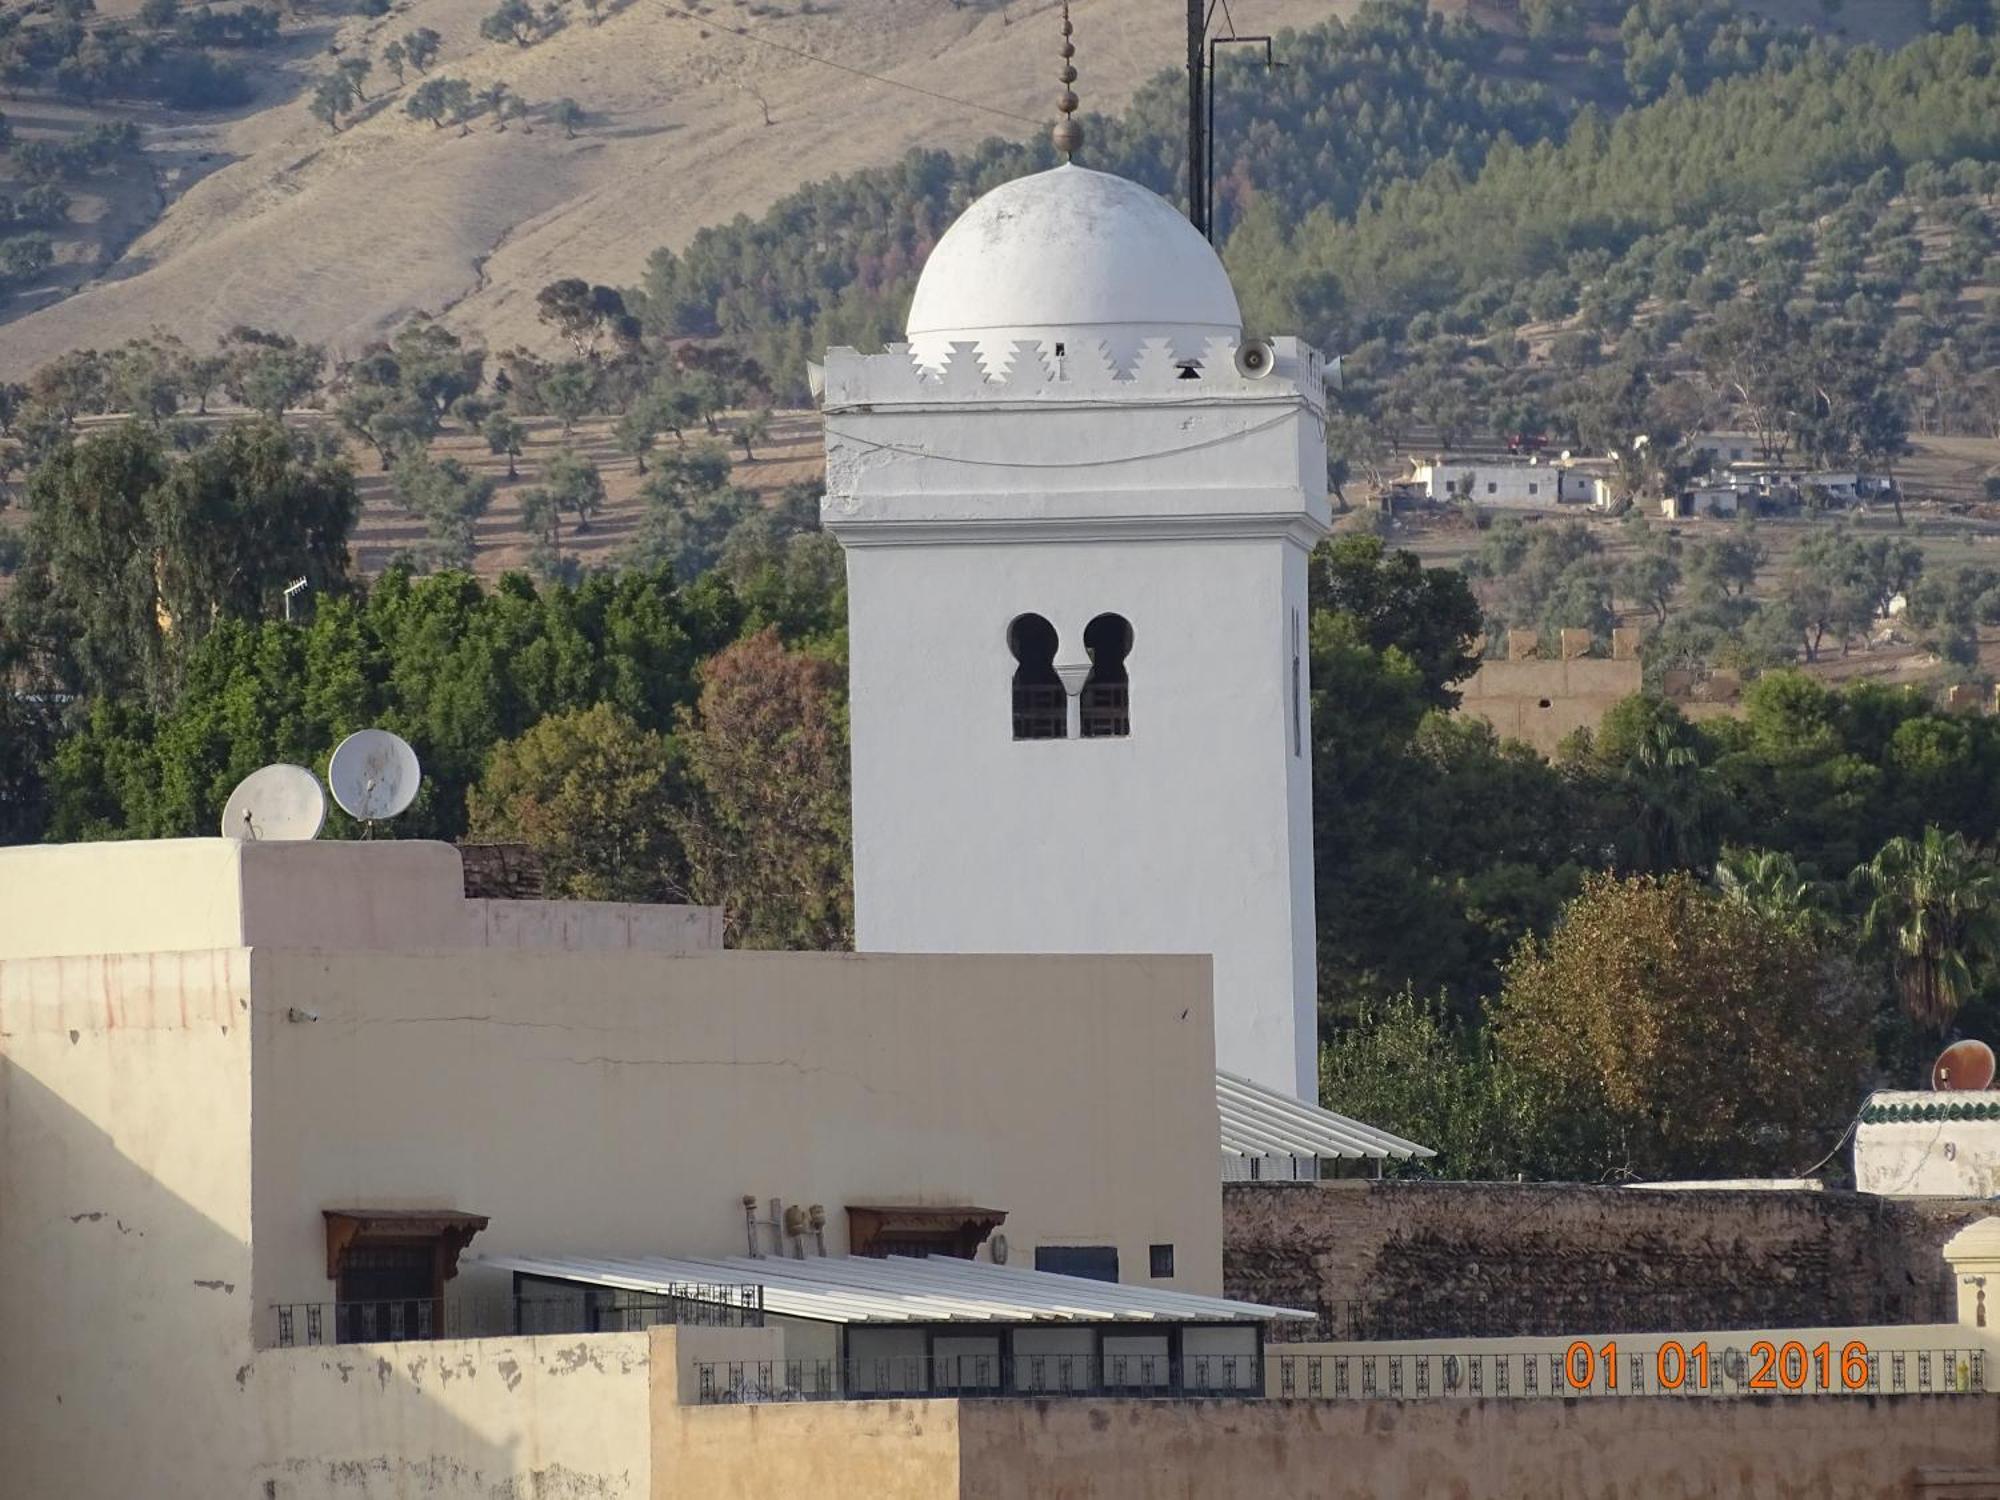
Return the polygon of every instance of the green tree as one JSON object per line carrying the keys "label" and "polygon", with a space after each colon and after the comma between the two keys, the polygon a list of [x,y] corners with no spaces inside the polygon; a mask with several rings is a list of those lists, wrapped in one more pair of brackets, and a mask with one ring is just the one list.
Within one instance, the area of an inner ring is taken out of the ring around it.
{"label": "green tree", "polygon": [[1820,937],[1830,936],[1837,924],[1825,885],[1806,876],[1791,855],[1778,851],[1730,846],[1720,852],[1714,870],[1714,886],[1725,899],[1744,905],[1769,922]]}
{"label": "green tree", "polygon": [[576,530],[580,533],[589,532],[591,519],[602,509],[605,499],[604,485],[595,464],[567,447],[558,451],[543,467],[541,483],[559,508],[576,516]]}
{"label": "green tree", "polygon": [[385,64],[394,74],[399,87],[406,81],[406,67],[409,61],[407,44],[402,40],[398,39],[390,42],[384,49],[383,58]]}
{"label": "green tree", "polygon": [[451,102],[447,87],[448,79],[427,78],[412,90],[405,102],[405,112],[413,118],[431,123],[434,128],[441,128],[451,111]]}
{"label": "green tree", "polygon": [[439,33],[429,27],[420,27],[407,32],[402,39],[402,47],[409,64],[421,74],[427,73],[430,65],[437,58],[442,40]]}
{"label": "green tree", "polygon": [[1886,843],[1869,863],[1855,869],[1854,887],[1867,901],[1862,924],[1863,937],[1887,950],[1894,984],[1909,1018],[1925,1032],[1943,1033],[2000,951],[2000,881],[1989,855],[1959,834],[1928,825],[1920,838],[1897,837]]}
{"label": "green tree", "polygon": [[613,427],[613,439],[618,450],[633,457],[637,474],[642,476],[647,473],[646,458],[656,444],[659,430],[656,413],[650,404],[642,401],[627,411]]}
{"label": "green tree", "polygon": [[1392,1171],[1478,1180],[1500,1179],[1541,1166],[1541,1124],[1526,1114],[1527,1094],[1499,1062],[1484,1031],[1458,1021],[1445,997],[1423,998],[1406,988],[1385,998],[1364,1000],[1351,1020],[1332,1030],[1321,1046],[1318,1101],[1325,1107],[1391,1131],[1439,1153],[1434,1161],[1391,1164]]}
{"label": "green tree", "polygon": [[269,422],[230,426],[191,455],[173,459],[158,433],[137,423],[122,424],[56,452],[29,477],[30,547],[15,607],[31,638],[44,642],[57,685],[73,691],[113,695],[133,692],[154,703],[171,696],[187,658],[220,619],[263,619],[280,609],[280,589],[291,577],[307,576],[319,592],[337,592],[346,580],[348,538],[359,510],[352,477],[344,463]]}
{"label": "green tree", "polygon": [[489,507],[495,488],[493,479],[472,473],[455,458],[435,460],[416,450],[398,460],[391,477],[400,504],[424,520],[430,541],[425,555],[435,566],[467,566],[475,553],[477,523]]}
{"label": "green tree", "polygon": [[496,745],[481,779],[467,797],[471,838],[525,843],[539,856],[551,896],[574,900],[663,902],[687,899],[675,823],[685,799],[676,749],[670,737],[644,728],[609,704],[548,715],[520,736]]}
{"label": "green tree", "polygon": [[850,946],[853,921],[845,716],[838,689],[843,676],[837,665],[785,648],[769,628],[730,646],[703,667],[701,696],[679,732],[694,795],[680,826],[694,900],[724,907],[730,940],[737,946],[806,949]]}
{"label": "green tree", "polygon": [[338,75],[347,81],[356,99],[366,102],[367,97],[363,89],[363,82],[372,70],[371,60],[365,55],[342,57],[336,65]]}
{"label": "green tree", "polygon": [[1524,944],[1509,963],[1492,1022],[1501,1059],[1518,1073],[1537,1108],[1572,1119],[1563,1148],[1573,1175],[1662,1177],[1790,1174],[1819,1157],[1844,1124],[1869,1062],[1868,994],[1850,967],[1792,926],[1767,919],[1745,903],[1723,899],[1684,873],[1624,879],[1591,876],[1549,938]]}
{"label": "green tree", "polygon": [[551,119],[563,129],[566,138],[574,138],[578,128],[584,121],[585,114],[581,106],[573,99],[565,96],[555,101],[550,107]]}
{"label": "green tree", "polygon": [[338,72],[316,79],[310,106],[311,113],[337,134],[341,116],[351,111],[356,97],[353,82],[343,73]]}
{"label": "green tree", "polygon": [[524,0],[501,0],[500,4],[481,21],[479,33],[483,39],[503,43],[511,42],[523,48],[532,45],[541,35],[539,18],[533,7]]}
{"label": "green tree", "polygon": [[772,414],[768,408],[747,415],[735,423],[732,430],[735,441],[742,446],[746,463],[754,460],[753,444],[767,439],[770,435]]}
{"label": "green tree", "polygon": [[302,404],[317,391],[326,355],[320,346],[302,343],[291,337],[240,326],[232,330],[222,341],[222,349],[229,362],[223,383],[231,397],[275,422],[286,411]]}
{"label": "green tree", "polygon": [[752,512],[755,503],[729,483],[730,463],[726,454],[714,444],[706,444],[659,459],[640,494],[646,508],[626,556],[627,565],[670,569],[685,582],[696,578],[719,562],[731,532]]}
{"label": "green tree", "polygon": [[589,364],[579,360],[561,365],[550,371],[542,382],[540,394],[543,407],[560,419],[562,436],[567,441],[575,424],[598,409],[600,401],[600,383],[597,371]]}
{"label": "green tree", "polygon": [[482,431],[490,452],[497,456],[505,456],[508,462],[507,477],[512,479],[518,478],[517,462],[524,450],[527,430],[505,410],[495,410],[485,420]]}

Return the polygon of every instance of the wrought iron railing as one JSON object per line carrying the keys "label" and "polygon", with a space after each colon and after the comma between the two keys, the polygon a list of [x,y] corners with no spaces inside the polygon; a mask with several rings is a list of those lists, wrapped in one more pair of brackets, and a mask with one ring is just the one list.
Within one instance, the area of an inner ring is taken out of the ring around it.
{"label": "wrought iron railing", "polygon": [[1808,1346],[1803,1340],[1754,1340],[1743,1346],[1671,1339],[1643,1350],[1620,1351],[1613,1341],[1594,1346],[1583,1340],[1530,1351],[1432,1351],[1328,1355],[1271,1354],[1266,1365],[1270,1394],[1281,1399],[1335,1399],[1662,1395],[1696,1396],[1968,1394],[1986,1392],[1985,1350],[1961,1347],[1874,1349],[1857,1340]]}
{"label": "wrought iron railing", "polygon": [[847,1360],[768,1360],[697,1362],[693,1401],[698,1404],[973,1397],[1037,1398],[1099,1396],[1176,1397],[1262,1394],[1259,1360],[1254,1356],[1126,1356],[1044,1355],[986,1356],[953,1355]]}
{"label": "wrought iron railing", "polygon": [[1288,1320],[1272,1323],[1268,1336],[1273,1343],[1354,1342],[1489,1338],[1555,1338],[1581,1330],[1596,1335],[1645,1333],[1677,1329],[1728,1330],[1812,1326],[1897,1326],[1956,1322],[1956,1288],[1942,1285],[1876,1291],[1863,1298],[1830,1298],[1809,1293],[1766,1294],[1753,1287],[1736,1297],[1726,1293],[1613,1287],[1523,1299],[1463,1299],[1437,1295],[1321,1302],[1316,1321]]}
{"label": "wrought iron railing", "polygon": [[603,1289],[579,1289],[574,1292],[537,1291],[533,1295],[273,1304],[271,1336],[277,1347],[530,1335],[639,1331],[661,1325],[762,1326],[762,1287],[727,1285],[687,1285],[661,1293],[640,1293]]}

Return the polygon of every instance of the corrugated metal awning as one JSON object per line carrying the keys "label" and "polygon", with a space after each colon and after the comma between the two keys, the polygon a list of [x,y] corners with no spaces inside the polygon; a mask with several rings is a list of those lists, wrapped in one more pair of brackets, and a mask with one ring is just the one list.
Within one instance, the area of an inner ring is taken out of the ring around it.
{"label": "corrugated metal awning", "polygon": [[1216,1080],[1222,1153],[1230,1156],[1407,1160],[1435,1157],[1434,1150],[1219,1069]]}
{"label": "corrugated metal awning", "polygon": [[1121,1283],[1114,1283],[949,1258],[855,1257],[677,1259],[487,1255],[468,1263],[525,1274],[629,1291],[672,1295],[693,1285],[761,1287],[765,1312],[834,1323],[1247,1322],[1313,1318],[1311,1313]]}

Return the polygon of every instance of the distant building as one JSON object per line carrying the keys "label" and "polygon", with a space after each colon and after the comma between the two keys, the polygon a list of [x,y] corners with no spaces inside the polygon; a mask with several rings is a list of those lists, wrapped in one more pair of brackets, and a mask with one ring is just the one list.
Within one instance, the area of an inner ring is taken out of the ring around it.
{"label": "distant building", "polygon": [[1564,504],[1587,505],[1600,502],[1601,480],[1566,465],[1528,463],[1454,462],[1437,460],[1416,465],[1409,483],[1416,495],[1442,504],[1469,500],[1476,505],[1510,509],[1552,509]]}
{"label": "distant building", "polygon": [[1732,482],[1698,484],[1677,494],[1665,496],[1660,501],[1661,515],[1671,519],[1703,516],[1730,517],[1746,511],[1754,512],[1756,508],[1756,492],[1753,486]]}

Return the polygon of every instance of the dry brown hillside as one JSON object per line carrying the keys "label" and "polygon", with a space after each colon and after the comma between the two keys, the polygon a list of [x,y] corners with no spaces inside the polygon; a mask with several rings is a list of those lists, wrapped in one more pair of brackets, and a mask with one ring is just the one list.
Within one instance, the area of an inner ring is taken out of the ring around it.
{"label": "dry brown hillside", "polygon": [[[103,278],[68,299],[0,325],[0,375],[14,376],[74,346],[107,347],[160,326],[198,344],[240,322],[283,330],[349,353],[412,310],[444,308],[495,346],[537,337],[533,293],[560,274],[630,284],[657,245],[681,245],[700,226],[760,210],[802,182],[895,158],[913,145],[963,146],[996,133],[1023,137],[1051,115],[1058,34],[1051,0],[960,6],[949,0],[824,0],[709,4],[707,22],[682,18],[660,0],[610,0],[597,26],[574,4],[561,31],[525,50],[480,39],[477,27],[494,0],[409,0],[386,18],[346,18],[329,38],[344,53],[373,52],[369,107],[336,135],[310,115],[305,92],[236,120],[168,131],[177,156],[213,152],[229,160],[183,193]],[[1074,6],[1086,106],[1110,109],[1181,54],[1183,9],[1169,0],[1079,0]],[[412,120],[378,58],[390,40],[421,24],[444,37],[432,74],[467,79],[476,91],[499,79],[537,110],[502,133],[483,115],[466,134]],[[1308,24],[1352,7],[1352,0],[1236,0],[1235,23],[1246,31]],[[981,113],[766,48],[719,29],[716,22],[761,33],[787,46],[1023,117]],[[573,140],[546,117],[547,105],[567,95],[588,112]],[[329,60],[307,55],[285,64],[301,82]]]}

